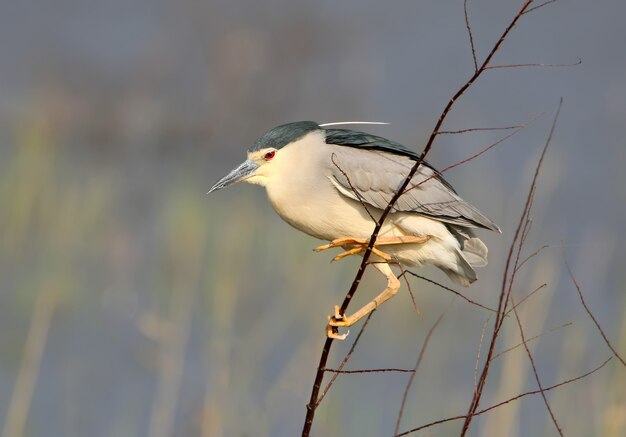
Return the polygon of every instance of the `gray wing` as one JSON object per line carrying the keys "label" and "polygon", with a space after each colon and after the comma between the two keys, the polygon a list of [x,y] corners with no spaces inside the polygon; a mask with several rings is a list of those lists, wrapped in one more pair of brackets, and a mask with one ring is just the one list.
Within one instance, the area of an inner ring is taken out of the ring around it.
{"label": "gray wing", "polygon": [[[384,151],[340,146],[332,158],[330,180],[341,194],[352,199],[364,202],[379,209],[385,209],[415,163],[410,157]],[[412,212],[452,224],[473,228],[484,228],[500,232],[499,228],[493,222],[474,207],[459,197],[454,190],[432,167],[422,164],[409,184],[405,193],[397,201],[393,211]]]}

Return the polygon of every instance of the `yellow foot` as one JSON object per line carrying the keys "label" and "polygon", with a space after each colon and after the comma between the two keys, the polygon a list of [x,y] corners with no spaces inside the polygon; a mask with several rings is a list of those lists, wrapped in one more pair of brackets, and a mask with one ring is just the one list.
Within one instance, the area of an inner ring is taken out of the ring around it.
{"label": "yellow foot", "polygon": [[326,335],[330,338],[338,340],[344,340],[348,335],[350,331],[349,330],[343,334],[338,334],[338,327],[344,327],[351,326],[355,322],[349,323],[347,319],[340,314],[340,307],[335,304],[334,311],[334,315],[326,317],[328,321],[326,328]]}
{"label": "yellow foot", "polygon": [[[335,262],[345,257],[365,252],[369,243],[369,239],[346,237],[333,240],[331,243],[319,246],[313,250],[317,252],[337,247],[350,246],[357,246],[343,252],[334,257]],[[376,240],[375,245],[372,249],[372,252],[388,262],[392,259],[390,255],[380,250],[376,246],[388,245],[411,244],[422,244],[428,241],[432,237],[428,236],[397,236],[395,237],[380,237]]]}
{"label": "yellow foot", "polygon": [[339,307],[335,305],[334,312],[334,316],[328,316],[328,321],[326,330],[328,337],[344,340],[347,334],[338,334],[338,328],[342,327],[350,327],[369,314],[385,302],[396,294],[400,287],[400,282],[394,274],[387,263],[378,263],[373,266],[386,276],[388,281],[387,286],[382,292],[371,301],[349,316],[342,314]]}
{"label": "yellow foot", "polygon": [[[369,239],[347,238],[341,238],[333,240],[331,243],[319,246],[313,250],[317,252],[337,247],[350,246],[357,246],[339,254],[332,259],[337,261],[348,256],[365,252],[369,243]],[[388,254],[380,250],[376,247],[372,247],[372,252],[386,261],[389,261],[393,258]]]}

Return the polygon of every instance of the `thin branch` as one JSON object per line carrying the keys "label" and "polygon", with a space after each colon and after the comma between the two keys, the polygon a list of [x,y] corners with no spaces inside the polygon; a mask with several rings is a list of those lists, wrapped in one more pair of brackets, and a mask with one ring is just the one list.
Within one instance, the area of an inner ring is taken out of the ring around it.
{"label": "thin branch", "polygon": [[468,14],[467,4],[467,0],[464,0],[464,13],[466,28],[468,33],[471,49],[472,57],[474,65],[475,74],[478,70],[478,66],[475,48],[473,37],[473,35],[470,24]]}
{"label": "thin branch", "polygon": [[[374,309],[367,317],[359,332],[354,341],[349,351],[344,358],[340,364],[337,370],[340,372],[347,363],[355,349],[364,331],[375,311]],[[316,408],[322,401],[334,383],[340,373],[335,372],[331,379],[324,389],[322,393],[319,397],[319,399],[316,398],[316,402],[312,408]],[[320,366],[321,372],[323,376],[326,368],[324,362],[324,366]],[[333,339],[328,337],[326,342]],[[321,386],[321,379],[320,384]]]}
{"label": "thin branch", "polygon": [[345,178],[355,196],[356,196],[358,200],[374,223],[376,222],[376,220],[370,211],[363,197],[357,189],[353,186],[351,181],[347,174],[339,165],[335,160],[337,155],[333,153],[331,156],[331,161],[335,166],[342,174]]}
{"label": "thin branch", "polygon": [[536,6],[525,11],[522,15],[525,15],[530,13],[538,9],[553,3],[557,1],[558,0],[549,0],[545,2]]}
{"label": "thin branch", "polygon": [[586,302],[582,293],[582,289],[577,281],[569,264],[566,256],[563,250],[563,258],[571,280],[576,288],[582,305],[596,326],[598,330],[603,338],[605,342],[614,355],[622,364],[622,365],[626,366],[626,361],[620,355],[611,343],[596,318],[591,311],[588,306]]}
{"label": "thin branch", "polygon": [[[315,410],[318,404],[326,393],[329,387],[326,388],[322,394],[322,398],[318,399],[320,388],[325,374],[324,369],[326,365],[333,339],[329,337],[327,337],[324,344],[312,390],[309,402],[306,406],[307,410],[302,436],[308,436],[312,425]],[[362,333],[363,328],[361,330]],[[336,378],[335,374],[334,378]]]}
{"label": "thin branch", "polygon": [[[522,247],[527,235],[527,230],[530,225],[530,215],[534,202],[534,197],[536,190],[538,178],[540,172],[549,146],[553,137],[562,107],[563,99],[561,98],[547,138],[538,161],[533,178],[520,221],[516,230],[516,232],[508,254],[502,286],[505,287],[508,279],[508,289],[506,290],[505,297],[503,304],[503,311],[507,308],[516,274],[518,269]],[[508,274],[514,248],[517,243],[518,248],[510,279]],[[503,320],[501,319],[497,328],[498,332],[501,327]]]}
{"label": "thin branch", "polygon": [[357,374],[380,373],[392,372],[405,373],[415,373],[414,369],[390,368],[369,369],[351,370],[342,370],[329,368],[325,368],[324,371],[337,374]]}
{"label": "thin branch", "polygon": [[524,303],[525,301],[531,297],[537,292],[547,287],[547,283],[543,283],[525,296],[510,309],[509,309],[505,312],[504,316],[507,317],[510,313],[512,311],[517,307],[518,307]]}
{"label": "thin branch", "polygon": [[[604,367],[613,357],[610,357],[594,369],[576,377],[566,380],[552,386],[546,387],[541,390],[528,391],[483,409],[475,412],[473,416],[478,416],[521,398],[550,391],[557,388],[585,378],[598,371]],[[459,415],[435,421],[412,429],[396,435],[393,437],[402,437],[433,426],[457,420],[467,419],[468,415]]]}
{"label": "thin branch", "polygon": [[598,366],[591,370],[583,374],[578,376],[544,388],[540,390],[529,391],[508,399],[499,403],[478,411],[475,415],[480,415],[506,404],[526,396],[533,395],[550,391],[557,388],[571,383],[585,378],[598,371],[606,365],[614,357],[609,357],[602,363]]}
{"label": "thin branch", "polygon": [[406,384],[396,422],[394,434],[398,433],[401,422],[405,409],[409,391],[414,381],[415,375],[420,366],[432,335],[440,323],[451,306],[453,302],[453,300],[440,315],[428,331],[421,348],[411,375]]}
{"label": "thin branch", "polygon": [[414,293],[413,293],[411,284],[406,274],[408,272],[404,268],[401,263],[397,263],[397,264],[401,270],[402,273],[401,273],[400,277],[404,278],[404,280],[407,286],[415,311],[418,316],[421,315],[421,311],[420,311],[416,301]]}
{"label": "thin branch", "polygon": [[420,181],[419,183],[404,191],[404,194],[419,187],[432,179],[438,177],[444,173],[452,169],[465,164],[477,158],[510,138],[526,127],[543,114],[539,114],[520,126],[514,128],[515,130],[511,133],[503,137],[472,155],[464,159],[446,167],[440,171],[436,171],[430,176]]}
{"label": "thin branch", "polygon": [[497,127],[481,128],[469,128],[458,130],[444,131],[440,131],[438,135],[451,135],[468,133],[472,132],[487,131],[493,131],[506,130],[519,129],[525,126],[523,125],[514,125],[512,126]]}
{"label": "thin branch", "polygon": [[[496,146],[502,143],[516,134],[521,130],[527,127],[530,123],[536,119],[536,117],[527,123],[522,125],[514,130],[513,132],[503,137],[476,153],[456,163],[446,167],[438,173],[441,174],[475,159],[487,152]],[[422,183],[426,181],[422,181]]]}
{"label": "thin branch", "polygon": [[549,403],[545,393],[545,391],[538,372],[536,364],[527,342],[519,314],[512,297],[511,300],[513,306],[513,310],[523,345],[530,362],[537,385],[539,387],[543,401],[550,416],[552,421],[561,437],[565,436]]}
{"label": "thin branch", "polygon": [[[530,338],[526,339],[526,343],[530,343],[530,342],[535,340],[557,330],[568,327],[573,325],[572,321],[566,323],[550,329],[546,330],[539,334]],[[495,354],[492,358],[492,361],[505,354],[509,352],[514,350],[523,345],[523,342],[521,342],[500,352]],[[515,308],[518,307],[519,303],[513,307]]]}
{"label": "thin branch", "polygon": [[[523,245],[525,243],[528,236],[529,235],[532,228],[533,221],[531,217],[530,216],[530,212],[529,210],[529,215],[521,240]],[[519,270],[517,265],[514,272],[516,272]]]}
{"label": "thin branch", "polygon": [[[527,199],[507,255],[505,265],[495,322],[486,359],[473,397],[467,413],[464,417],[464,421],[461,433],[461,437],[465,436],[475,414],[478,409],[491,364],[491,359],[493,356],[496,342],[505,317],[506,310],[511,291],[512,285],[515,278],[515,267],[517,267],[521,250],[520,245],[512,272],[509,278],[509,273],[513,259],[513,254],[521,236],[528,217],[528,213],[532,206],[533,194],[536,187],[538,178],[546,153],[551,141],[558,119],[562,105],[562,99],[560,99],[558,108],[552,123],[551,129],[544,145],[539,159],[537,164]],[[521,13],[529,6],[532,0],[527,0],[516,17],[519,18]]]}
{"label": "thin branch", "polygon": [[517,271],[521,270],[521,269],[524,265],[525,264],[534,257],[538,255],[540,252],[549,247],[551,247],[548,245],[544,245],[532,253],[523,260],[521,261],[516,270]]}
{"label": "thin branch", "polygon": [[440,287],[441,288],[451,292],[456,295],[460,297],[469,303],[492,312],[496,312],[496,310],[485,306],[477,302],[470,299],[461,293],[451,288],[430,279],[408,270],[405,270],[403,274],[407,273],[415,277]]}
{"label": "thin branch", "polygon": [[582,64],[582,59],[577,57],[577,61],[572,63],[559,63],[555,64],[545,63],[531,63],[509,64],[495,65],[486,67],[485,70],[505,69],[512,68],[535,67],[555,68],[564,67],[572,67],[577,66]]}

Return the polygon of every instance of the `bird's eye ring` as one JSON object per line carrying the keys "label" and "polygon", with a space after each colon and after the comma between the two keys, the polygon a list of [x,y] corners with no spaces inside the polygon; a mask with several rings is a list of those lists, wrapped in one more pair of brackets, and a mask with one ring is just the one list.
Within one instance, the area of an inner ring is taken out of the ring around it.
{"label": "bird's eye ring", "polygon": [[269,151],[264,155],[264,159],[267,160],[271,160],[275,155],[275,151]]}

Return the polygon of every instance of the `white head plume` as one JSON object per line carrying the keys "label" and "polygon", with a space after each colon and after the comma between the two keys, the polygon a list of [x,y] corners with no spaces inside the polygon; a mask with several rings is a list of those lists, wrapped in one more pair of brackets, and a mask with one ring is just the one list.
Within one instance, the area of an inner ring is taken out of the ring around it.
{"label": "white head plume", "polygon": [[389,123],[383,122],[361,121],[346,121],[344,122],[334,122],[324,123],[319,125],[320,127],[324,127],[340,125],[389,125]]}

